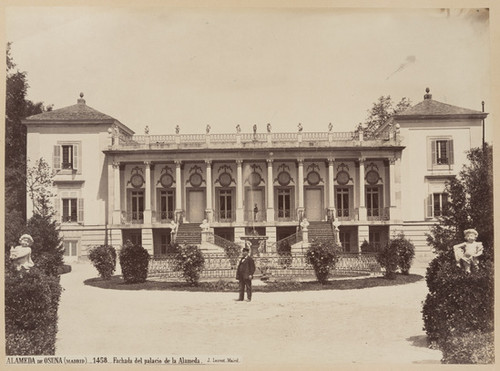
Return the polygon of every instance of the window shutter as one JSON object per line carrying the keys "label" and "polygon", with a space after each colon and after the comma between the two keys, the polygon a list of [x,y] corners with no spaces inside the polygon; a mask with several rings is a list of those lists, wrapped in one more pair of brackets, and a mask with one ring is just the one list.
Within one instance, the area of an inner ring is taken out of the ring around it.
{"label": "window shutter", "polygon": [[81,148],[80,144],[76,144],[74,145],[73,146],[73,169],[77,170],[77,174],[81,174]]}
{"label": "window shutter", "polygon": [[78,198],[78,223],[83,223],[84,221],[84,199],[82,198]]}
{"label": "window shutter", "polygon": [[436,145],[436,140],[431,140],[430,142],[431,148],[430,155],[431,153],[430,162],[430,166],[428,167],[432,168],[433,166],[433,165],[437,164],[437,160]]}
{"label": "window shutter", "polygon": [[61,214],[62,216],[61,209],[61,199],[58,197],[57,196],[54,200],[55,218],[56,222],[60,223],[61,221]]}
{"label": "window shutter", "polygon": [[446,143],[448,143],[449,165],[453,165],[454,163],[454,161],[453,140],[450,140]]}
{"label": "window shutter", "polygon": [[53,169],[56,170],[60,170],[61,168],[61,146],[59,145],[54,145],[53,156]]}
{"label": "window shutter", "polygon": [[432,218],[433,216],[433,195],[431,194],[429,194],[425,201],[426,215],[427,218]]}

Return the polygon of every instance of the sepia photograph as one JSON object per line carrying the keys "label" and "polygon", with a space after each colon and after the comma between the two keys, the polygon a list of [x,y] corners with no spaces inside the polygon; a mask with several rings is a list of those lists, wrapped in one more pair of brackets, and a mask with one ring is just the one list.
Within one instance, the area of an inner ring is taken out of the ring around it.
{"label": "sepia photograph", "polygon": [[391,367],[479,364],[494,368],[494,122],[498,114],[494,79],[498,77],[493,20],[498,15],[490,0],[445,6],[402,2],[400,7],[349,5],[343,2],[212,2],[98,2],[4,4],[5,99],[3,207],[5,368],[12,369],[58,366],[81,368],[199,366],[215,369],[338,369],[376,365]]}

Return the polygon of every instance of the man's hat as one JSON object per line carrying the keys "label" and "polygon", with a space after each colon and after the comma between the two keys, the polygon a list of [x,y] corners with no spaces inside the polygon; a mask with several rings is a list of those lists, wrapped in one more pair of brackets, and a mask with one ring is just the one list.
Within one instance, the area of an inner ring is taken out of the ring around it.
{"label": "man's hat", "polygon": [[242,250],[242,251],[246,251],[249,252],[249,248],[248,247],[244,247]]}

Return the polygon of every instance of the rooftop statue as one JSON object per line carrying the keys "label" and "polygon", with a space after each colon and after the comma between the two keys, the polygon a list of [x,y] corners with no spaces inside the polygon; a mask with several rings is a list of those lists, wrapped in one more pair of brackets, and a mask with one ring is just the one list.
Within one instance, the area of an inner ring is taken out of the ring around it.
{"label": "rooftop statue", "polygon": [[177,134],[179,134],[180,130],[180,128],[178,124],[175,128],[176,135]]}
{"label": "rooftop statue", "polygon": [[301,132],[303,131],[303,127],[301,123],[299,123],[298,126],[298,131]]}
{"label": "rooftop statue", "polygon": [[272,128],[270,123],[268,123],[267,126],[267,132],[270,133],[271,133],[271,130]]}
{"label": "rooftop statue", "polygon": [[241,132],[241,128],[239,124],[237,124],[236,127],[236,132],[239,134]]}
{"label": "rooftop statue", "polygon": [[19,241],[21,245],[15,247],[11,247],[10,252],[10,257],[17,271],[24,270],[29,271],[30,268],[34,266],[34,264],[31,258],[31,253],[32,251],[30,247],[34,242],[32,237],[28,234],[24,234],[20,237]]}

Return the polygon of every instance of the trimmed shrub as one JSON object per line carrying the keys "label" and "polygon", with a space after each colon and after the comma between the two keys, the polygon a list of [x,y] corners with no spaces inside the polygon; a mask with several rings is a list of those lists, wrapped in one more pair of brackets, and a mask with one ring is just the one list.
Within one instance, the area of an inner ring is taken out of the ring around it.
{"label": "trimmed shrub", "polygon": [[470,273],[466,273],[462,268],[456,266],[452,251],[438,255],[431,263],[427,270],[426,278],[429,292],[423,306],[424,329],[431,341],[437,341],[439,346],[447,339],[453,336],[459,336],[476,330],[484,332],[493,331],[493,321],[494,309],[492,304],[494,299],[494,279],[491,273],[493,268],[484,263],[478,270],[474,270]]}
{"label": "trimmed shrub", "polygon": [[63,258],[64,250],[57,226],[55,221],[51,221],[49,216],[43,216],[35,214],[28,220],[25,231],[22,233],[27,233],[31,235],[34,241],[33,245],[31,246],[32,252],[32,259],[36,267],[42,270],[49,275],[58,275],[59,270],[64,266]]}
{"label": "trimmed shrub", "polygon": [[459,335],[453,336],[444,340],[441,344],[441,350],[443,354],[442,363],[449,364],[490,364],[494,363],[495,356],[494,339],[494,333],[492,332],[483,333],[479,331],[472,331]]}
{"label": "trimmed shrub", "polygon": [[105,245],[100,245],[94,246],[89,250],[89,259],[97,270],[102,279],[109,280],[115,271],[116,267],[116,260],[117,256],[116,251],[113,246]]}
{"label": "trimmed shrub", "polygon": [[410,240],[405,238],[404,234],[400,234],[397,238],[390,240],[390,244],[395,246],[397,252],[398,258],[398,266],[402,274],[408,275],[410,270],[413,259],[415,255],[415,247]]}
{"label": "trimmed shrub", "polygon": [[237,244],[233,242],[229,241],[222,241],[221,244],[225,252],[227,257],[229,258],[230,262],[232,268],[235,268],[238,262],[239,254],[240,256],[241,247]]}
{"label": "trimmed shrub", "polygon": [[334,244],[324,240],[313,240],[306,254],[306,258],[308,263],[312,265],[316,276],[319,282],[323,284],[326,283],[331,269],[333,269],[339,259],[338,252],[338,247],[334,245]]}
{"label": "trimmed shrub", "polygon": [[141,246],[133,244],[128,240],[120,252],[119,257],[122,273],[125,283],[138,283],[145,282],[147,278],[150,256],[147,250]]}
{"label": "trimmed shrub", "polygon": [[200,278],[201,273],[204,267],[205,260],[201,251],[197,246],[191,245],[179,245],[175,254],[174,253],[175,267],[175,271],[180,271],[187,282],[194,286],[197,286]]}
{"label": "trimmed shrub", "polygon": [[362,253],[368,253],[377,252],[377,250],[374,244],[371,243],[366,240],[364,240],[360,247]]}
{"label": "trimmed shrub", "polygon": [[381,265],[381,267],[385,269],[385,275],[384,273],[385,278],[390,279],[395,279],[395,273],[398,267],[399,259],[397,252],[397,245],[390,243],[384,247],[377,253],[376,258],[377,262]]}
{"label": "trimmed shrub", "polygon": [[5,313],[6,355],[54,355],[57,330],[57,314],[59,301],[62,289],[59,283],[59,278],[45,274],[42,270],[32,267],[29,272],[17,271],[12,268],[5,271]]}
{"label": "trimmed shrub", "polygon": [[292,261],[291,246],[289,242],[285,240],[286,241],[279,242],[276,247],[277,253],[279,257],[278,258],[278,264],[279,264],[285,268],[291,265]]}

